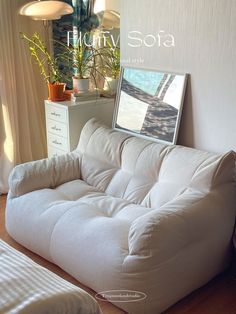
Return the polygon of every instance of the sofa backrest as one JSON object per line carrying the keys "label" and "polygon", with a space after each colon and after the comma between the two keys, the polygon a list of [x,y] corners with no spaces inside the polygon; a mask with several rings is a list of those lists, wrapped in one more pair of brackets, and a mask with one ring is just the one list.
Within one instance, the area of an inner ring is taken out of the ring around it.
{"label": "sofa backrest", "polygon": [[125,199],[133,203],[147,207],[156,208],[161,206],[184,192],[188,189],[196,189],[207,193],[212,189],[218,185],[233,182],[233,175],[235,164],[235,155],[232,151],[224,155],[218,155],[198,150],[180,146],[169,146],[146,140],[107,128],[94,119],[92,119],[85,126],[82,132],[79,144],[77,149],[82,156],[81,165],[81,171],[82,179],[91,185],[95,186],[100,190],[112,196]]}

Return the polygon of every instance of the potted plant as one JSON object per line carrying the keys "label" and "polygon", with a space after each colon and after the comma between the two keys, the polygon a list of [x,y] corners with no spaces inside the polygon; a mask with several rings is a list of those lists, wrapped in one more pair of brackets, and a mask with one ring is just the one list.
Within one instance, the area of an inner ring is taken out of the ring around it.
{"label": "potted plant", "polygon": [[84,44],[80,44],[78,43],[72,47],[72,66],[75,72],[75,74],[72,79],[73,79],[73,88],[74,92],[87,92],[89,89],[89,77],[94,66],[93,51],[92,49]]}
{"label": "potted plant", "polygon": [[64,93],[66,84],[61,82],[62,77],[59,68],[58,63],[58,59],[51,56],[45,44],[41,39],[38,33],[34,33],[30,38],[24,33],[20,33],[22,39],[28,43],[29,50],[31,55],[35,60],[39,67],[41,75],[42,75],[45,82],[47,83],[49,92],[49,100],[56,101],[65,100],[65,96]]}
{"label": "potted plant", "polygon": [[73,81],[73,91],[76,93],[83,93],[89,91],[89,84],[91,77],[97,87],[97,79],[98,75],[102,75],[99,70],[98,61],[97,63],[97,58],[101,58],[100,52],[91,45],[93,44],[88,44],[83,40],[79,40],[75,45],[65,46],[64,60],[74,72],[74,76],[72,77]]}
{"label": "potted plant", "polygon": [[104,86],[104,90],[112,93],[116,93],[117,88],[119,80],[120,72],[120,48],[118,47],[113,47],[112,43],[109,41],[107,41],[107,46],[103,48],[103,53],[102,51],[103,59],[103,71],[105,78]]}

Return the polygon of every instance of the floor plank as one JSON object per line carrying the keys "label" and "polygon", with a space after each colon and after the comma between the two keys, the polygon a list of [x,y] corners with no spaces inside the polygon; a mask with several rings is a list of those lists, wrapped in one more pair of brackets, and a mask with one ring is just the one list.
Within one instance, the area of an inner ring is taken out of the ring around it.
{"label": "floor plank", "polygon": [[[227,270],[227,272],[217,277],[205,286],[185,298],[166,311],[165,314],[236,314],[236,279],[234,279],[231,272]],[[5,229],[5,210],[6,196],[0,196],[0,238],[8,243],[15,248],[31,258],[36,262],[52,271],[65,279],[87,291],[89,293],[94,296],[95,292],[79,283],[79,282],[58,267],[23,247],[13,240],[7,233]],[[125,312],[117,308],[108,302],[98,301],[104,314],[124,314]]]}

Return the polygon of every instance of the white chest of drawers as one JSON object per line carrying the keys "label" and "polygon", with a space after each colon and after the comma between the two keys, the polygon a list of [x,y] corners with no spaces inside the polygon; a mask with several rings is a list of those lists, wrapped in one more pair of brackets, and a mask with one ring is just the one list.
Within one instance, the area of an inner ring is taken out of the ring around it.
{"label": "white chest of drawers", "polygon": [[114,108],[114,99],[100,98],[94,100],[84,101],[76,103],[70,101],[58,102],[54,102],[47,100],[45,102],[46,127],[47,129],[47,139],[48,157],[58,156],[74,150],[77,146],[82,128],[88,120],[94,117],[101,121],[108,126],[112,126],[112,120]]}

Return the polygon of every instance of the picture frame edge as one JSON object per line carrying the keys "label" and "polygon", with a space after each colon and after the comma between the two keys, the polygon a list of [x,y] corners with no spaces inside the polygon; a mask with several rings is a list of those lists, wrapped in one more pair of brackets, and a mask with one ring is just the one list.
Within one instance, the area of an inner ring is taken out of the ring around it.
{"label": "picture frame edge", "polygon": [[[122,65],[121,67],[119,83],[118,84],[116,97],[112,122],[112,128],[117,131],[128,134],[134,137],[138,137],[143,139],[162,144],[171,145],[176,145],[179,133],[180,126],[182,113],[183,111],[183,106],[187,87],[187,83],[189,75],[189,73],[182,73],[167,71],[158,70],[147,68],[139,68],[130,66],[126,66]],[[180,75],[184,77],[184,83],[182,91],[182,95],[180,103],[180,107],[178,111],[177,120],[174,134],[172,142],[166,141],[153,137],[148,136],[130,131],[125,129],[119,128],[116,127],[116,122],[118,114],[119,104],[121,91],[122,79],[124,71],[126,68],[140,70],[157,72],[162,73]]]}

